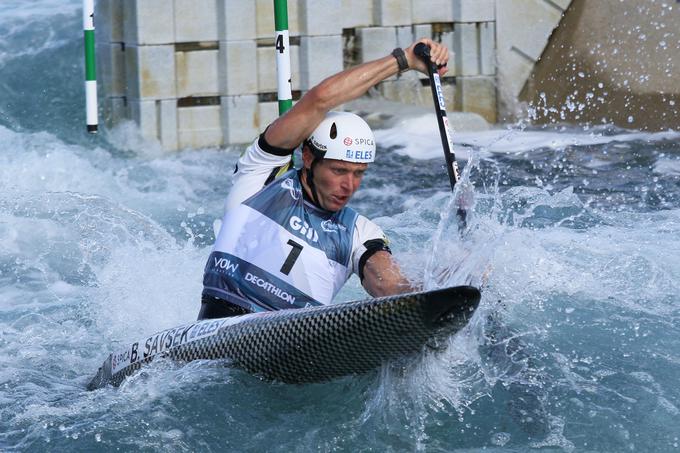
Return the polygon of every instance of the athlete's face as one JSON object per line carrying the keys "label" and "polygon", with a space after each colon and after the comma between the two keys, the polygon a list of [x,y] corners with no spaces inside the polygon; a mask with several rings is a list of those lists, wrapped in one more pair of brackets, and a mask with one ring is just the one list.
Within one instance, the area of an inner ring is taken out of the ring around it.
{"label": "athlete's face", "polygon": [[[356,163],[348,162],[332,159],[323,159],[314,166],[314,183],[318,199],[319,205],[323,208],[330,211],[338,211],[344,207],[359,187],[368,165],[365,163]],[[303,153],[303,162],[306,169],[310,168],[313,158],[310,152],[307,151]],[[309,192],[309,186],[305,184],[305,188]],[[306,173],[303,177],[306,183]]]}

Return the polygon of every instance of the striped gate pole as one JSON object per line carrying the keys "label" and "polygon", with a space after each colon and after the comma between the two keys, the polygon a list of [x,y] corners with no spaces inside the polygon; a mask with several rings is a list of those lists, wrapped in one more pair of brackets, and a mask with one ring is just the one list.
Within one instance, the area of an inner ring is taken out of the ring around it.
{"label": "striped gate pole", "polygon": [[287,0],[274,0],[275,24],[275,41],[277,72],[278,103],[279,115],[282,115],[292,107],[291,65],[290,60],[288,23],[287,4]]}
{"label": "striped gate pole", "polygon": [[95,37],[94,14],[94,0],[83,0],[83,19],[84,37],[85,59],[85,75],[86,115],[87,131],[91,133],[96,133],[98,129],[98,117],[97,94],[95,57]]}

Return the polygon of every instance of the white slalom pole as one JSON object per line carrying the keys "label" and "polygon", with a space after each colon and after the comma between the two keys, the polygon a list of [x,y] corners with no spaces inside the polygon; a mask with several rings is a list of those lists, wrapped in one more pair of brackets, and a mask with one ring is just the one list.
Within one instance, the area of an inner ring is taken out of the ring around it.
{"label": "white slalom pole", "polygon": [[94,14],[94,0],[83,0],[83,21],[84,37],[85,59],[85,75],[86,115],[87,131],[91,133],[96,133],[98,129],[98,116],[97,93],[95,56],[95,37]]}

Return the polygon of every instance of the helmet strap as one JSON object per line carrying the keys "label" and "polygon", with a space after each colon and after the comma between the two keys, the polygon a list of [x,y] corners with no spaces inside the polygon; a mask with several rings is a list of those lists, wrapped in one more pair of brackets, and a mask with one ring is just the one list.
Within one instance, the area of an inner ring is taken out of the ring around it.
{"label": "helmet strap", "polygon": [[303,145],[308,147],[309,150],[314,157],[309,168],[305,170],[306,178],[306,182],[309,188],[312,195],[312,200],[317,206],[321,207],[318,199],[318,195],[314,181],[313,171],[315,166],[319,162],[323,159],[323,152],[314,146],[310,140],[304,140]]}
{"label": "helmet strap", "polygon": [[313,176],[313,170],[315,166],[320,160],[318,157],[315,157],[310,166],[310,168],[306,169],[306,182],[310,189],[312,196],[312,200],[317,206],[321,207],[318,198],[318,196]]}

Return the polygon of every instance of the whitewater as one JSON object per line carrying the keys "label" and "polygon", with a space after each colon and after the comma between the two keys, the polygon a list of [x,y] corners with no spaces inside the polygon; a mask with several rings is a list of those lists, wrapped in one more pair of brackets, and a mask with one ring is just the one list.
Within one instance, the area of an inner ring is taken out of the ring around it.
{"label": "whitewater", "polygon": [[[92,137],[85,134],[80,4],[70,0],[4,1],[0,5],[0,444],[0,451],[533,451],[680,451],[680,172],[680,131],[646,133],[609,126],[538,128],[521,123],[484,132],[454,132],[454,146],[464,174],[460,190],[468,196],[470,219],[466,233],[459,234],[434,115],[424,114],[376,131],[378,157],[350,205],[377,222],[388,234],[394,254],[409,277],[431,287],[467,283],[484,285],[480,307],[468,327],[450,339],[445,349],[370,373],[312,385],[289,385],[264,381],[221,362],[201,361],[183,365],[159,360],[117,387],[89,392],[84,388],[108,354],[135,339],[197,319],[204,266],[214,240],[213,223],[221,214],[240,147],[163,153],[157,144],[144,142],[130,123]],[[339,294],[338,302],[367,297],[354,277]]]}

